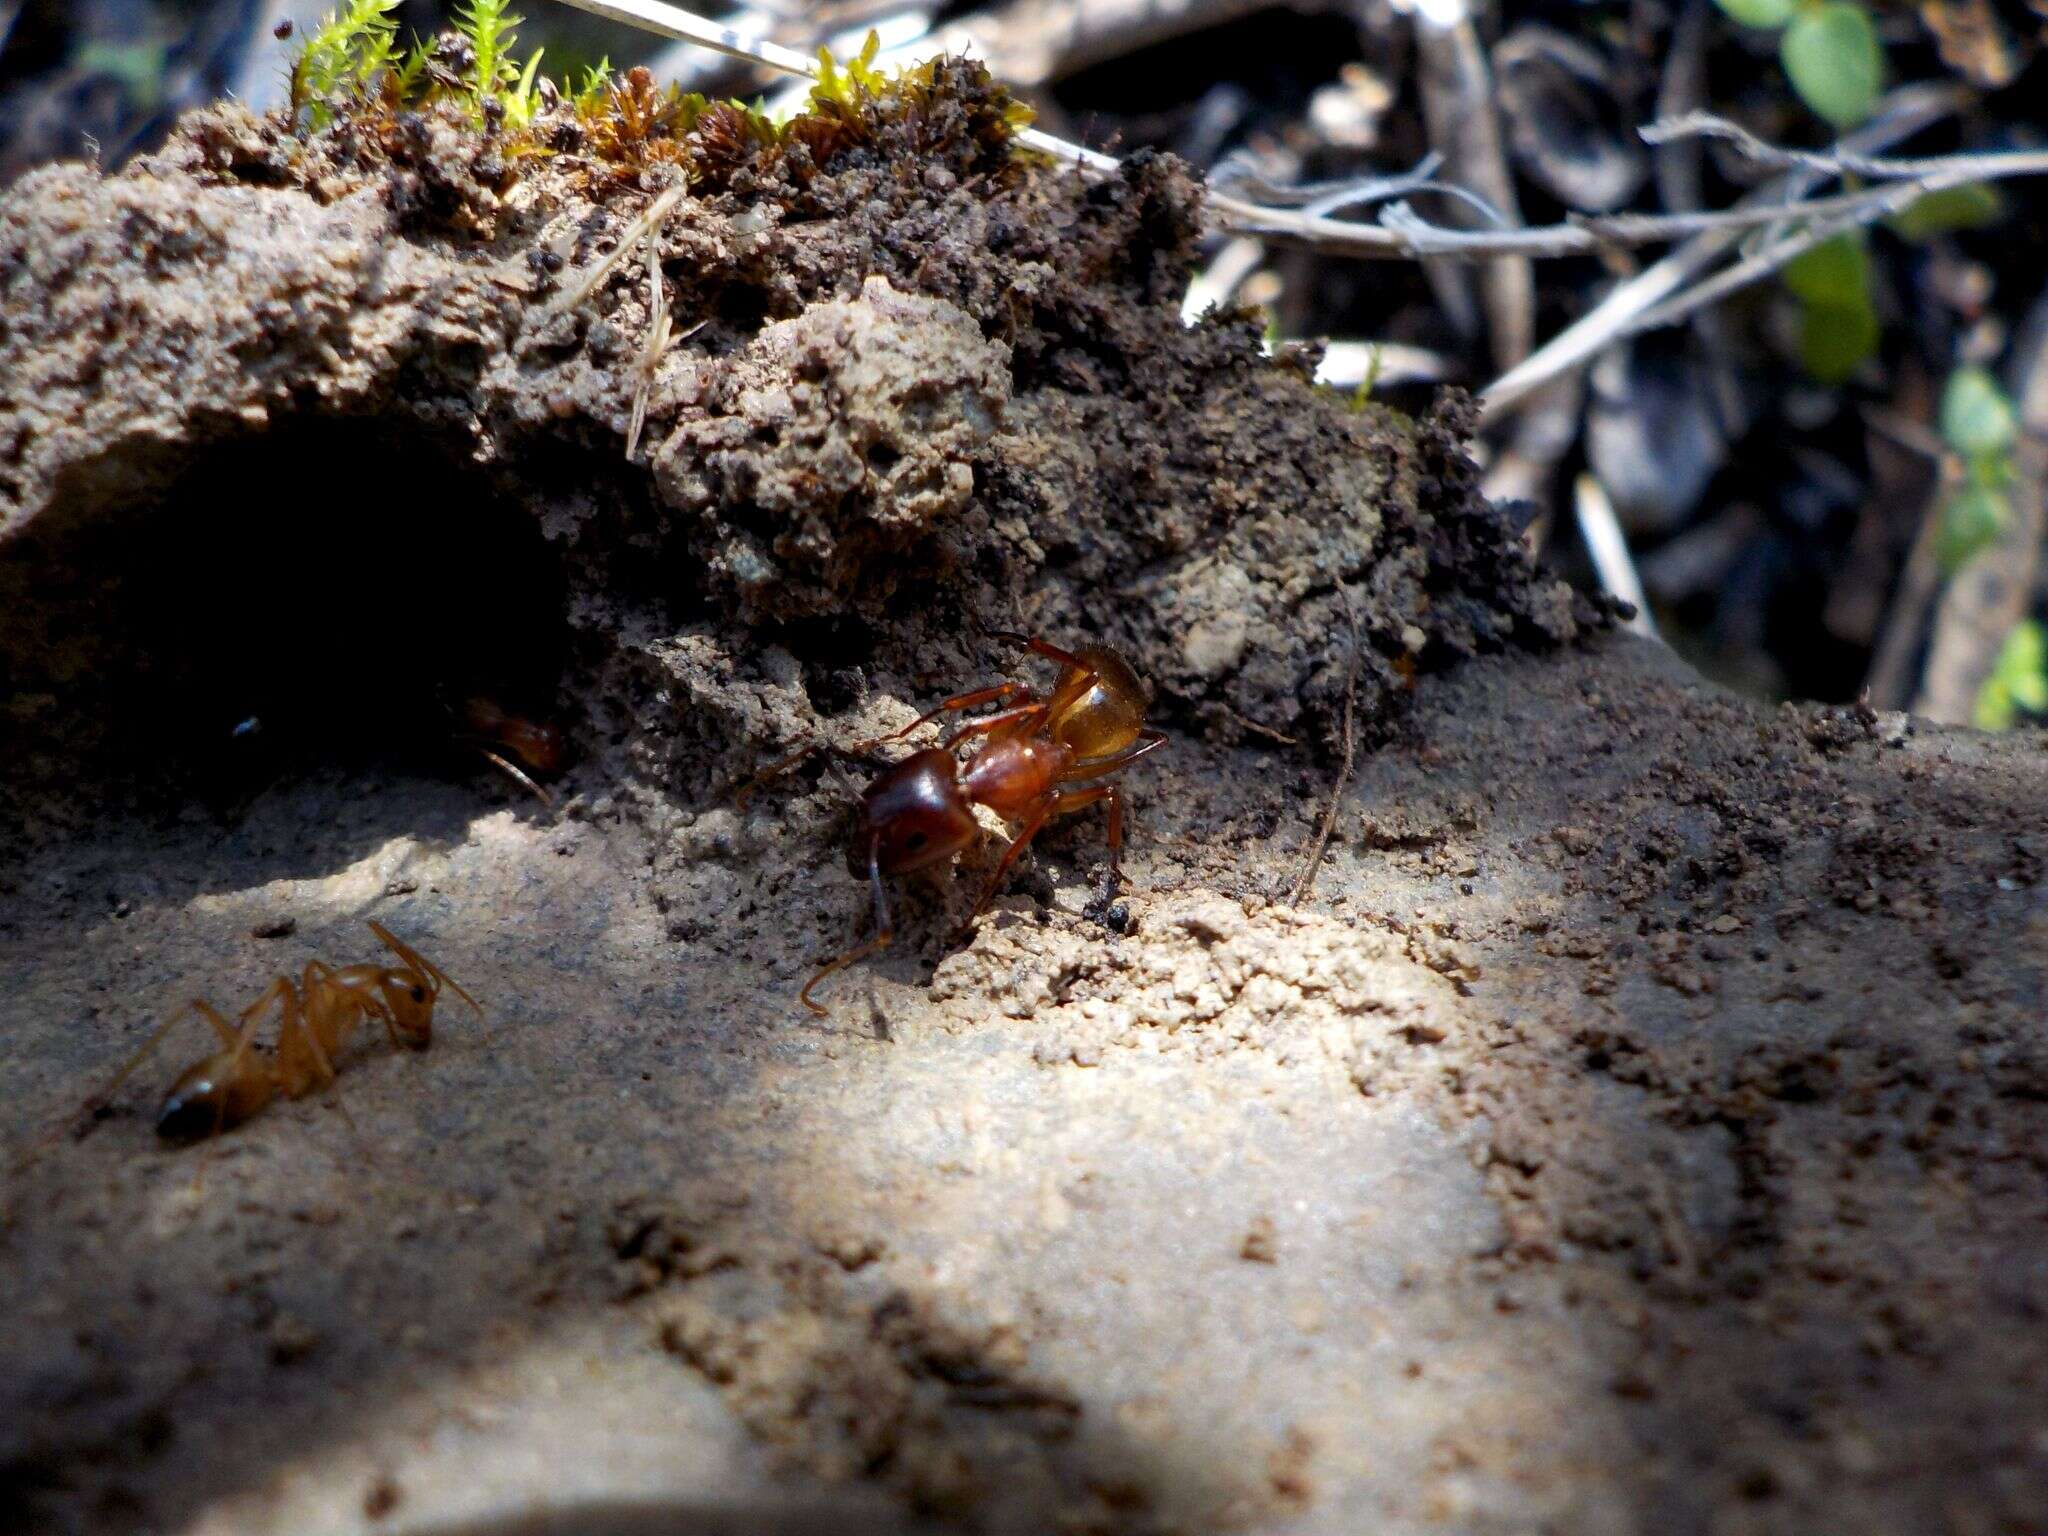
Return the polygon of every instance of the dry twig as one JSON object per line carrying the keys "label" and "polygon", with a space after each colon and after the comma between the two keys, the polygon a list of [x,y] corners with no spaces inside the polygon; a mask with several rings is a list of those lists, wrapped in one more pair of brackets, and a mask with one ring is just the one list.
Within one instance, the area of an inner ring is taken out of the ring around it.
{"label": "dry twig", "polygon": [[[1496,107],[1491,69],[1467,0],[1435,0],[1412,6],[1420,93],[1432,147],[1444,157],[1453,176],[1477,193],[1510,226],[1520,226],[1521,219]],[[1533,346],[1535,305],[1534,270],[1524,255],[1491,255],[1479,280],[1494,366],[1503,369],[1521,361]],[[1397,204],[1381,216],[1384,225],[1405,205]]]}
{"label": "dry twig", "polygon": [[1609,496],[1594,475],[1582,473],[1575,482],[1574,509],[1580,534],[1604,591],[1628,603],[1635,610],[1625,627],[1650,639],[1658,638],[1656,628],[1649,614],[1646,595]]}
{"label": "dry twig", "polygon": [[1350,592],[1340,580],[1337,587],[1344,603],[1351,643],[1346,678],[1342,732],[1342,756],[1323,819],[1307,853],[1303,868],[1288,898],[1288,905],[1299,906],[1312,889],[1316,873],[1333,834],[1343,794],[1354,764],[1356,742],[1355,723],[1356,687],[1360,662],[1361,640]]}
{"label": "dry twig", "polygon": [[[1495,418],[1557,375],[1577,369],[1619,338],[1634,320],[1681,290],[1689,282],[1721,260],[1738,242],[1740,230],[1723,228],[1702,232],[1608,294],[1594,309],[1488,387],[1481,396],[1482,421]],[[1966,105],[1970,95],[1959,88],[1919,86],[1894,92],[1876,118],[1843,141],[1842,149],[1862,154],[1905,139]],[[1745,206],[1783,206],[1801,196],[1822,178],[1816,172],[1794,171],[1759,189],[1745,200]]]}

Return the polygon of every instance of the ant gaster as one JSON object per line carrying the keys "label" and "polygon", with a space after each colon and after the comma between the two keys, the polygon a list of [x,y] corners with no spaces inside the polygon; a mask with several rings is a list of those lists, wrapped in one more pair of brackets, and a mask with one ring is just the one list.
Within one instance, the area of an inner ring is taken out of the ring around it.
{"label": "ant gaster", "polygon": [[[855,753],[901,737],[944,714],[995,703],[1000,709],[959,726],[939,747],[920,751],[878,774],[863,794],[856,852],[862,856],[874,899],[877,929],[871,939],[827,961],[801,990],[800,1001],[819,1016],[829,1012],[810,995],[827,976],[890,945],[895,934],[882,878],[935,865],[968,848],[984,833],[972,809],[983,805],[1018,828],[975,904],[977,915],[988,905],[1009,868],[1048,819],[1103,801],[1108,816],[1109,891],[1119,883],[1123,809],[1116,785],[1103,782],[1166,742],[1163,733],[1143,727],[1147,691],[1127,661],[1105,646],[1089,646],[1070,653],[1038,638],[995,631],[992,637],[1016,642],[1062,666],[1052,693],[1037,699],[1026,684],[1013,680],[950,698],[900,730],[853,748]],[[982,742],[964,762],[954,755],[961,743],[977,738]]]}

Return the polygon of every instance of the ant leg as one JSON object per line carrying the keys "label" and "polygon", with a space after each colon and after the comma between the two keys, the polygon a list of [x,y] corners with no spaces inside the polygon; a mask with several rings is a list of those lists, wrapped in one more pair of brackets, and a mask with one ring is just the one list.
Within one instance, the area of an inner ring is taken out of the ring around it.
{"label": "ant leg", "polygon": [[821,751],[837,750],[849,756],[862,756],[878,746],[900,739],[943,714],[975,707],[980,704],[1008,700],[1027,690],[1023,684],[1013,681],[1006,682],[949,698],[900,729],[857,742],[845,748],[833,749],[827,743],[813,742],[760,770],[733,792],[734,802],[742,804],[761,785],[787,772]]}
{"label": "ant leg", "polygon": [[556,811],[555,802],[551,794],[524,771],[495,751],[468,738],[457,738],[467,740],[484,757],[505,774],[534,794],[552,814]]}
{"label": "ant leg", "polygon": [[1009,868],[1054,811],[1054,797],[1048,796],[1028,818],[1019,833],[1013,838],[984,887],[969,918],[970,923],[981,915],[992,900]]}
{"label": "ant leg", "polygon": [[483,1010],[470,994],[438,967],[396,937],[375,919],[369,919],[368,925],[376,936],[419,973],[428,976],[453,991],[481,1017]]}
{"label": "ant leg", "polygon": [[195,997],[173,1012],[130,1056],[106,1084],[86,1099],[75,1118],[80,1122],[102,1109],[124,1082],[149,1056],[174,1027],[190,1013],[197,1012],[206,1018],[220,1036],[224,1046],[233,1047],[239,1042],[237,1033],[210,1004]]}
{"label": "ant leg", "polygon": [[[316,999],[326,997],[325,991],[316,992],[314,988],[324,986],[321,971],[327,969],[321,961],[310,961],[305,968],[299,993],[295,995],[287,987],[279,1033],[277,1058],[281,1068],[294,1058],[289,1042],[295,1039],[301,1043],[313,1069],[313,1083],[322,1086],[333,1083],[338,1075],[326,1044],[311,1021]],[[333,1048],[339,1051],[341,1030],[336,1028]]]}
{"label": "ant leg", "polygon": [[1145,730],[1137,744],[1121,752],[1108,757],[1083,760],[1072,765],[1062,777],[1061,783],[1074,783],[1097,778],[1120,771],[1164,745],[1168,739],[1164,733],[1153,730]]}
{"label": "ant leg", "polygon": [[1011,641],[1063,666],[1079,671],[1093,673],[1093,668],[1077,656],[1054,645],[1039,637],[1011,631],[992,630],[983,632],[990,638]]}
{"label": "ant leg", "polygon": [[830,1010],[812,999],[811,994],[818,984],[832,974],[888,946],[893,940],[893,927],[886,900],[886,895],[879,864],[879,838],[870,838],[868,868],[876,914],[876,934],[866,942],[827,961],[810,979],[799,994],[799,1000],[818,1017],[829,1017]]}
{"label": "ant leg", "polygon": [[879,745],[898,740],[944,714],[972,708],[985,703],[1006,702],[1029,690],[1023,684],[1013,680],[951,697],[923,714],[901,729],[857,743],[847,750],[853,754],[858,755]]}
{"label": "ant leg", "polygon": [[818,753],[827,750],[827,743],[812,742],[757,772],[731,792],[731,799],[736,806],[743,806],[756,790],[766,783],[781,776]]}
{"label": "ant leg", "polygon": [[1009,631],[984,631],[989,637],[1017,643],[1040,655],[1057,663],[1065,670],[1047,705],[1048,712],[1056,714],[1082,697],[1094,686],[1099,676],[1097,668],[1076,655],[1037,637]]}
{"label": "ant leg", "polygon": [[1122,883],[1120,859],[1123,836],[1122,798],[1114,784],[1100,784],[1055,793],[1051,814],[1067,814],[1099,801],[1106,804],[1109,863],[1102,889],[1098,894],[1098,904],[1106,906]]}
{"label": "ant leg", "polygon": [[988,734],[1025,721],[1045,717],[1050,707],[1047,702],[1034,701],[1000,711],[964,724],[942,743],[943,750],[950,751],[961,742],[977,735]]}

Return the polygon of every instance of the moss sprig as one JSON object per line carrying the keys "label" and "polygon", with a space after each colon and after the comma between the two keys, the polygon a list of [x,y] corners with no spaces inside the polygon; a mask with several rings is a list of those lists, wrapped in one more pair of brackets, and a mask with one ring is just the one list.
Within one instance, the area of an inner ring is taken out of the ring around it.
{"label": "moss sprig", "polygon": [[982,171],[1000,164],[1032,115],[973,62],[940,57],[891,74],[874,67],[881,43],[871,30],[860,52],[842,62],[820,49],[819,70],[804,110],[784,122],[771,119],[756,102],[718,101],[657,83],[645,67],[614,73],[604,61],[558,89],[541,81],[539,50],[522,61],[513,48],[521,19],[506,0],[465,0],[450,31],[400,52],[394,15],[399,0],[349,0],[316,29],[292,67],[293,122],[317,133],[346,118],[373,153],[403,155],[402,115],[442,108],[460,111],[478,130],[495,133],[505,160],[572,152],[590,163],[592,179],[615,186],[632,185],[649,169],[678,165],[693,185],[718,191],[749,164],[800,185],[850,151],[883,142],[913,153],[956,153]]}
{"label": "moss sprig", "polygon": [[344,7],[328,14],[310,35],[292,65],[289,82],[289,101],[294,120],[303,116],[316,131],[331,122],[338,106],[362,97],[390,67],[396,45],[397,23],[394,14],[401,0],[349,0]]}

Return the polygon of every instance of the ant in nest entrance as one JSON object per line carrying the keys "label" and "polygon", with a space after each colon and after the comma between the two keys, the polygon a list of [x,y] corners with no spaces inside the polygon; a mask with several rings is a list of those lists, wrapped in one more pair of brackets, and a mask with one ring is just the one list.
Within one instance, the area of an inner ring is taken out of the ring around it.
{"label": "ant in nest entrance", "polygon": [[[889,946],[896,935],[883,877],[910,873],[950,860],[985,835],[973,809],[983,805],[1017,829],[977,899],[970,922],[987,908],[1014,862],[1049,819],[1101,802],[1106,809],[1109,864],[1101,908],[1121,884],[1122,799],[1111,779],[1166,742],[1164,734],[1144,726],[1148,692],[1130,664],[1108,647],[1096,645],[1069,652],[1037,637],[992,630],[991,637],[1023,646],[1061,666],[1052,690],[1042,698],[1017,679],[950,697],[901,729],[840,750],[857,758],[950,713],[994,704],[994,712],[960,724],[938,747],[924,749],[881,771],[862,793],[855,850],[865,866],[874,903],[875,931],[869,939],[825,961],[798,994],[803,1005],[821,1017],[830,1011],[811,995],[827,977]],[[821,750],[815,744],[769,767],[742,789],[741,796]],[[963,760],[956,750],[970,741],[974,748]]]}

